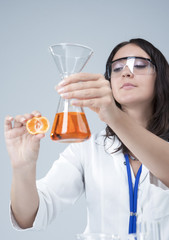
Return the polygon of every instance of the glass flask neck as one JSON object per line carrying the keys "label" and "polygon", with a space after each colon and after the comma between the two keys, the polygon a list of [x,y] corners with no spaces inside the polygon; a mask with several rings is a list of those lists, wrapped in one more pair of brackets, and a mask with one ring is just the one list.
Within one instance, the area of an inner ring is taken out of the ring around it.
{"label": "glass flask neck", "polygon": [[80,112],[78,113],[82,112],[80,113],[84,112],[83,108],[81,107],[74,106],[71,104],[71,100],[73,99],[64,99],[61,97],[60,97],[58,106],[57,113],[66,112]]}

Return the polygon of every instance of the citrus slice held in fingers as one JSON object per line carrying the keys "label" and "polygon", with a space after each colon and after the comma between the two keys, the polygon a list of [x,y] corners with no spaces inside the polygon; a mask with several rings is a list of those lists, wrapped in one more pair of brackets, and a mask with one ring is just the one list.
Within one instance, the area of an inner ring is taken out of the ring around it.
{"label": "citrus slice held in fingers", "polygon": [[33,117],[33,118],[27,121],[26,124],[26,128],[29,133],[35,135],[35,134],[46,133],[48,131],[49,127],[49,120],[45,117]]}

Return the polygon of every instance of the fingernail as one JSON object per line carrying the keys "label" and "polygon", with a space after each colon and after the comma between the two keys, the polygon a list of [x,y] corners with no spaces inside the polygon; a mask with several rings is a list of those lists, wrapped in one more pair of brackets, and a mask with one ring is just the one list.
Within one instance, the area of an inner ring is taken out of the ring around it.
{"label": "fingernail", "polygon": [[74,100],[76,99],[72,100],[71,100],[70,104],[73,105],[77,105],[78,104],[78,100]]}
{"label": "fingernail", "polygon": [[13,119],[13,117],[9,116],[8,119],[10,121],[14,120]]}
{"label": "fingernail", "polygon": [[65,98],[69,96],[69,93],[64,93],[60,94],[61,97]]}
{"label": "fingernail", "polygon": [[61,80],[63,81],[59,82],[58,86],[64,86],[66,82],[65,80]]}
{"label": "fingernail", "polygon": [[26,120],[23,116],[21,119],[21,122],[24,122]]}
{"label": "fingernail", "polygon": [[61,88],[57,90],[58,93],[62,93],[64,90],[64,88]]}

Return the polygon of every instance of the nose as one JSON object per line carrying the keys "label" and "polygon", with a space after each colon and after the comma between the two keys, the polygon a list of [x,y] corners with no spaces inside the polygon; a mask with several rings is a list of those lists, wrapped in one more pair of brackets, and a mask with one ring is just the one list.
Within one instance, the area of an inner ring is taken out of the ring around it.
{"label": "nose", "polygon": [[122,72],[122,76],[125,77],[133,77],[134,75],[131,71],[127,65],[125,65]]}

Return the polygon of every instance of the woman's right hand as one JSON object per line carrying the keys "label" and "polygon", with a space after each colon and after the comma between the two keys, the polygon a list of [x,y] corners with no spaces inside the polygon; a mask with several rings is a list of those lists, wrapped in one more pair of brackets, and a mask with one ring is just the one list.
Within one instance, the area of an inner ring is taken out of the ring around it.
{"label": "woman's right hand", "polygon": [[32,135],[27,131],[26,126],[26,122],[30,119],[36,116],[36,117],[40,117],[41,116],[40,112],[36,111],[35,111],[30,114],[19,115],[14,118],[9,116],[8,115],[5,119],[4,130],[5,139],[8,153],[11,160],[12,167],[16,169],[29,166],[32,164],[36,164],[38,157],[40,145],[40,139],[41,139],[46,135],[42,134]]}

